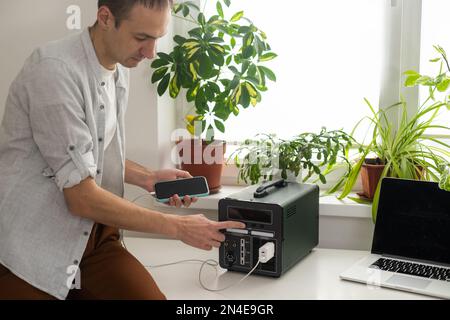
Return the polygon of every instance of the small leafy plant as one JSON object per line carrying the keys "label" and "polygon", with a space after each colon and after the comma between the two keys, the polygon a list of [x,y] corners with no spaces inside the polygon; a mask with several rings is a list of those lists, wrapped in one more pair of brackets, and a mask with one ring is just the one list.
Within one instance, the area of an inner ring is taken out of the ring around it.
{"label": "small leafy plant", "polygon": [[307,172],[302,179],[303,183],[307,181],[315,175],[318,177],[314,182],[320,181],[325,184],[326,182],[326,175],[331,172],[339,159],[346,163],[348,168],[350,168],[350,164],[347,159],[347,154],[349,149],[355,141],[351,136],[341,130],[327,131],[325,127],[318,134],[309,132],[300,134],[288,140],[277,138],[276,135],[261,134],[256,136],[256,139],[248,139],[230,156],[239,170],[238,181],[255,184],[259,182],[261,178],[265,180],[272,180],[279,172],[281,177],[286,179],[290,173],[297,177],[303,169]]}
{"label": "small leafy plant", "polygon": [[[173,8],[173,13],[175,17],[189,21],[194,26],[188,32],[189,38],[177,35],[173,38],[175,45],[170,53],[158,52],[158,58],[154,60],[151,66],[154,70],[151,81],[158,84],[157,90],[160,97],[168,90],[171,98],[177,98],[182,89],[186,90],[185,97],[188,103],[193,103],[194,107],[185,117],[186,128],[193,135],[199,136],[207,130],[207,136],[213,137],[215,129],[225,133],[225,123],[231,114],[238,116],[242,108],[246,110],[250,105],[255,106],[261,101],[261,93],[267,90],[266,80],[276,81],[276,76],[274,72],[263,64],[277,56],[271,49],[265,33],[254,25],[251,20],[245,16],[243,11],[236,12],[230,17],[226,17],[224,7],[230,7],[230,0],[217,0],[216,5],[216,13],[208,18],[192,1],[175,4]],[[199,122],[200,126],[195,124]]]}

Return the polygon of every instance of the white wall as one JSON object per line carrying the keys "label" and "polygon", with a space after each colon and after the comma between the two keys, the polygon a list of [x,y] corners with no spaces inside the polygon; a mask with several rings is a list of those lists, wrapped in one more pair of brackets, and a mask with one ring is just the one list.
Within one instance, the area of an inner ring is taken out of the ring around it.
{"label": "white wall", "polygon": [[[10,84],[20,70],[25,60],[36,47],[49,41],[61,38],[69,34],[81,30],[68,30],[67,21],[73,22],[73,12],[67,13],[68,8],[74,5],[80,8],[80,21],[82,30],[95,22],[97,7],[97,0],[1,0],[0,5],[0,118],[3,119],[4,107]],[[131,70],[131,85],[128,111],[126,116],[127,154],[128,158],[151,168],[170,165],[168,158],[170,147],[170,134],[175,126],[175,109],[171,98],[158,98],[156,93],[155,86],[150,83],[151,74],[150,61],[140,63],[139,67]],[[172,42],[172,24],[168,35],[158,43],[158,48],[163,51],[167,50]],[[133,195],[142,191],[128,187],[126,191],[127,195]]]}

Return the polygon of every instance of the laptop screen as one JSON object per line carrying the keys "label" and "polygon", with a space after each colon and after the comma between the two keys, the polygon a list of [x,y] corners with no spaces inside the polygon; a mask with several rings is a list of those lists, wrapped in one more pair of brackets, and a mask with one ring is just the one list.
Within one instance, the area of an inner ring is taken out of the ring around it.
{"label": "laptop screen", "polygon": [[372,253],[379,254],[385,254],[450,264],[450,192],[440,190],[437,183],[389,178],[384,178],[381,186],[379,203],[372,247]]}

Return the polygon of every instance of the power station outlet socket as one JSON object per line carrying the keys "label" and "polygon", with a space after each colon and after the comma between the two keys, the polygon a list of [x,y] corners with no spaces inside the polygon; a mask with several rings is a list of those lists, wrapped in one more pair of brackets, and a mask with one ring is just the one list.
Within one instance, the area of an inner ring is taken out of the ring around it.
{"label": "power station outlet socket", "polygon": [[273,242],[268,242],[259,248],[259,260],[261,263],[265,263],[267,262],[274,257],[275,247]]}

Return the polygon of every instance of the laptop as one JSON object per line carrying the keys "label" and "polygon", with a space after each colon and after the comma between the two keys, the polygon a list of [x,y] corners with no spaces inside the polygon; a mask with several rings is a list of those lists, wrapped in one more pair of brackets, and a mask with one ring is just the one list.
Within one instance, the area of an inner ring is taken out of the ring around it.
{"label": "laptop", "polygon": [[439,189],[438,183],[391,178],[384,178],[381,185],[378,209],[372,244],[371,254],[361,260],[340,275],[341,279],[360,282],[368,285],[386,287],[437,297],[450,299],[450,192]]}

